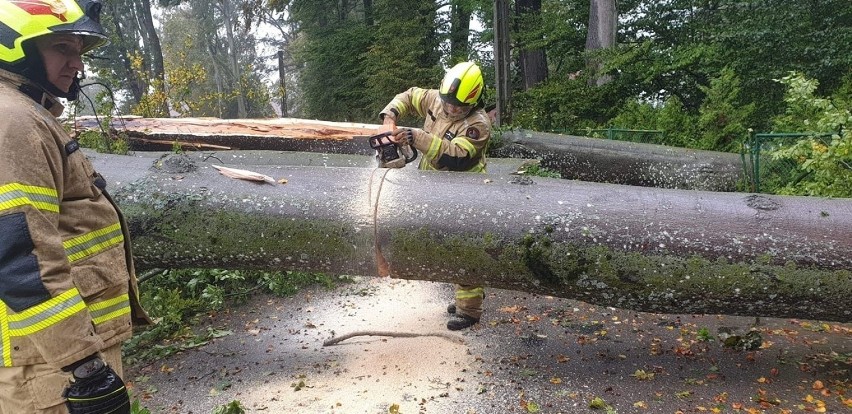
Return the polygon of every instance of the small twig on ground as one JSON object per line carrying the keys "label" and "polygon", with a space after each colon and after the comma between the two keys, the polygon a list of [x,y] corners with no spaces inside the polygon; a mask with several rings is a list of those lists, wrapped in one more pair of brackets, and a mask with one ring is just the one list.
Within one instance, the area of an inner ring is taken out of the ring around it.
{"label": "small twig on ground", "polygon": [[338,337],[331,338],[323,342],[323,346],[329,346],[337,344],[347,339],[358,336],[382,336],[404,338],[434,336],[439,337],[464,345],[465,341],[462,337],[444,332],[431,332],[421,333],[401,332],[379,331],[356,331],[351,333],[345,334]]}

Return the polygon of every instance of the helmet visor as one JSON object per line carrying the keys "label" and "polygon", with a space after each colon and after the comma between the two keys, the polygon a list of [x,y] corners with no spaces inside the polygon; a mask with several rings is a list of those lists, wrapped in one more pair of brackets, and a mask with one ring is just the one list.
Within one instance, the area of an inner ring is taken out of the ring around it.
{"label": "helmet visor", "polygon": [[83,16],[75,21],[68,24],[54,26],[50,28],[52,32],[59,33],[67,33],[81,35],[83,38],[83,43],[82,53],[86,53],[96,48],[107,44],[108,40],[105,31],[100,23],[100,14],[102,6],[101,2],[96,0],[78,0],[78,4],[83,12]]}

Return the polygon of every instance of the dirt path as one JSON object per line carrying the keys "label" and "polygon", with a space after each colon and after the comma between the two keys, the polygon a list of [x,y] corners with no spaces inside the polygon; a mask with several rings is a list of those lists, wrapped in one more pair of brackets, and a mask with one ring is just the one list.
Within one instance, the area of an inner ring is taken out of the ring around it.
{"label": "dirt path", "polygon": [[324,348],[322,342],[334,336],[364,330],[428,333],[445,331],[447,316],[444,310],[452,295],[451,286],[438,283],[366,278],[330,291],[313,289],[289,298],[258,296],[249,304],[209,318],[198,329],[214,328],[233,332],[206,345],[144,367],[128,367],[127,372],[135,393],[153,413],[209,413],[216,407],[238,399],[249,412],[274,413],[606,413],[588,407],[596,397],[616,413],[743,413],[852,412],[852,324],[822,324],[812,321],[763,319],[759,328],[763,341],[760,351],[736,351],[700,338],[714,337],[720,327],[732,327],[735,333],[745,333],[756,319],[739,317],[647,314],[593,306],[579,302],[487,288],[486,313],[480,326],[462,334],[465,344],[430,336],[410,338],[358,337]]}

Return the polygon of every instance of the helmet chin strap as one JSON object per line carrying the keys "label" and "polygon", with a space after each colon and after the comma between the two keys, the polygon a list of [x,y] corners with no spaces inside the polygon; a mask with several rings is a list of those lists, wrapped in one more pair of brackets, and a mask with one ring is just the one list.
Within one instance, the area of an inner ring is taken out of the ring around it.
{"label": "helmet chin strap", "polygon": [[85,73],[81,72],[80,71],[79,75],[74,77],[71,85],[69,88],[68,92],[64,93],[64,95],[56,95],[64,98],[70,102],[76,101],[79,97],[81,90],[80,82],[85,78]]}

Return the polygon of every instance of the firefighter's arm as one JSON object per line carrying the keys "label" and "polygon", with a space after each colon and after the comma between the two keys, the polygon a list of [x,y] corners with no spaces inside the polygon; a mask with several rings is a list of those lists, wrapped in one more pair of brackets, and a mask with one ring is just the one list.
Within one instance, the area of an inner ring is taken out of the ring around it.
{"label": "firefighter's arm", "polygon": [[412,87],[405,91],[396,95],[382,110],[379,115],[383,122],[389,117],[395,121],[407,115],[412,114],[419,118],[425,118],[427,114],[427,109],[431,103],[431,101],[437,93],[430,95],[429,90],[416,87]]}
{"label": "firefighter's arm", "polygon": [[446,140],[421,130],[414,130],[413,137],[414,146],[423,154],[424,158],[434,165],[439,169],[447,169],[451,171],[468,171],[476,165],[483,155],[490,136],[490,126],[482,122],[474,122],[469,125],[463,133],[450,140]]}
{"label": "firefighter's arm", "polygon": [[391,132],[397,129],[396,124],[395,116],[392,113],[388,114],[382,114],[381,116],[383,124],[379,128],[377,133],[380,134],[387,132]]}
{"label": "firefighter's arm", "polygon": [[[47,125],[29,111],[13,128],[10,122],[0,128],[0,194],[0,239],[0,299],[9,322],[9,330],[0,330],[4,342],[15,337],[26,337],[45,361],[57,367],[66,366],[97,352],[103,344],[95,333],[88,310],[71,277],[70,266],[58,227],[62,186],[63,158]],[[8,353],[4,357],[4,365],[12,364],[11,357]]]}

